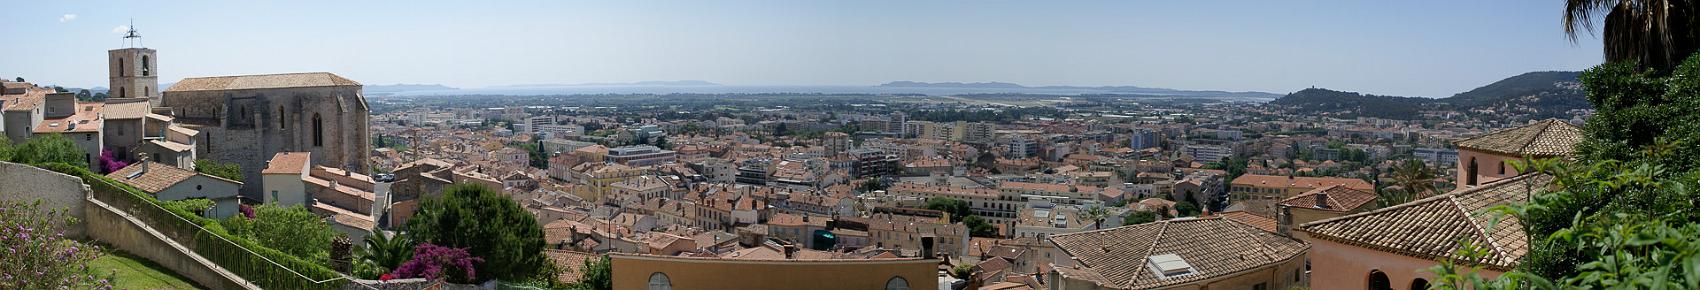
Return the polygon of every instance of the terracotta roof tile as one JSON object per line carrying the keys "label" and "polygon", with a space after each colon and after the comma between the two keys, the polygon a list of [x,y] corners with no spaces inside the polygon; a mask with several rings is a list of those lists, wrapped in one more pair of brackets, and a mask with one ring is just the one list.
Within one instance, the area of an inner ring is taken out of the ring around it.
{"label": "terracotta roof tile", "polygon": [[[1493,224],[1495,214],[1488,213],[1490,208],[1500,205],[1525,202],[1533,192],[1550,186],[1553,177],[1543,174],[1529,174],[1502,180],[1496,182],[1367,212],[1326,219],[1300,225],[1297,229],[1319,239],[1431,260],[1448,259],[1480,263],[1491,269],[1508,270],[1515,267],[1527,251],[1529,244],[1520,221],[1514,216],[1505,216]],[[1457,254],[1460,239],[1487,247],[1489,251],[1486,256],[1474,261],[1467,261]]]}
{"label": "terracotta roof tile", "polygon": [[351,86],[360,86],[361,84],[334,74],[326,72],[314,72],[310,73],[293,73],[277,74],[230,76],[187,78],[183,79],[163,92],[207,91],[212,90],[235,90],[308,87]]}
{"label": "terracotta roof tile", "polygon": [[[1224,218],[1208,217],[1204,218],[1184,218],[1099,230],[1051,236],[1051,241],[1077,262],[1078,266],[1056,267],[1057,272],[1065,277],[1093,282],[1104,287],[1122,289],[1139,289],[1160,288],[1218,277],[1302,257],[1310,247],[1305,243]],[[1157,277],[1153,270],[1147,269],[1147,257],[1174,253],[1192,266],[1194,274],[1164,278]]]}
{"label": "terracotta roof tile", "polygon": [[267,167],[262,170],[262,174],[299,174],[304,172],[307,168],[307,163],[310,162],[310,152],[278,152],[267,163]]}
{"label": "terracotta roof tile", "polygon": [[[1333,185],[1325,187],[1314,189],[1282,201],[1281,205],[1310,208],[1322,210],[1342,212],[1350,212],[1378,198],[1376,194],[1349,188],[1341,185]],[[1317,194],[1325,194],[1327,207],[1319,207],[1316,200]]]}
{"label": "terracotta roof tile", "polygon": [[1555,156],[1568,155],[1574,152],[1574,146],[1584,138],[1582,128],[1557,119],[1549,119],[1518,127],[1496,131],[1491,133],[1461,140],[1454,142],[1458,147],[1517,156]]}

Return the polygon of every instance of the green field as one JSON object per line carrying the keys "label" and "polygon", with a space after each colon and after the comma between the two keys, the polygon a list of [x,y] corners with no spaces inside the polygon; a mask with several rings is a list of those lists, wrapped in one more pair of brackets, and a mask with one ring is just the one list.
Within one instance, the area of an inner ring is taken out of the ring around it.
{"label": "green field", "polygon": [[166,268],[143,258],[113,249],[110,249],[108,253],[89,263],[90,270],[97,276],[113,275],[113,289],[204,289],[185,278],[178,275]]}

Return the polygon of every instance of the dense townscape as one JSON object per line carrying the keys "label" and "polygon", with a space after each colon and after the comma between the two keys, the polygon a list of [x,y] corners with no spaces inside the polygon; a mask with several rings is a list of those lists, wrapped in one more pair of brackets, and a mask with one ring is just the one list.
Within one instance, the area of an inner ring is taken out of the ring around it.
{"label": "dense townscape", "polygon": [[[1692,191],[1697,161],[1700,56],[1672,57],[1694,53],[1695,6],[1667,1],[1598,1],[1602,3],[1662,3],[1686,13],[1673,45],[1651,46],[1609,36],[1607,62],[1582,72],[1529,72],[1443,98],[1397,97],[1311,88],[1285,94],[1106,87],[1027,87],[1006,83],[889,82],[880,89],[966,90],[959,93],[739,92],[484,94],[431,85],[371,85],[330,72],[197,76],[161,84],[159,63],[196,57],[142,47],[135,27],[125,27],[126,46],[106,51],[108,87],[62,88],[52,80],[0,79],[0,248],[0,289],[159,288],[263,289],[1334,289],[1693,289],[1700,286],[1700,200]],[[1642,6],[1593,3],[1566,18],[1634,12]],[[1091,93],[993,92],[1000,89],[1084,90]],[[644,83],[651,89],[712,83]],[[1607,20],[1605,28],[1619,34],[1626,24]]]}

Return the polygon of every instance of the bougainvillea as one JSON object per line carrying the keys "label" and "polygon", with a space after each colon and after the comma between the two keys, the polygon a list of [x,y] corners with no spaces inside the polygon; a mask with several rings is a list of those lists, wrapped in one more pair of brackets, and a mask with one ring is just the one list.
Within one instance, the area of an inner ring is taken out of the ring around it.
{"label": "bougainvillea", "polygon": [[470,282],[476,275],[474,264],[484,262],[482,258],[472,256],[463,248],[442,247],[427,243],[421,243],[415,247],[413,258],[397,267],[398,268],[389,275],[396,278],[425,278],[431,280],[446,278],[451,282],[460,283]]}
{"label": "bougainvillea", "polygon": [[117,171],[129,165],[129,163],[120,158],[110,150],[104,150],[103,148],[99,160],[100,169],[103,171],[100,173],[109,173]]}
{"label": "bougainvillea", "polygon": [[0,281],[0,289],[111,289],[110,278],[94,276],[87,264],[100,255],[100,249],[80,244],[65,237],[64,230],[74,219],[61,210],[43,210],[39,208],[41,202],[23,203],[0,200],[0,249]]}

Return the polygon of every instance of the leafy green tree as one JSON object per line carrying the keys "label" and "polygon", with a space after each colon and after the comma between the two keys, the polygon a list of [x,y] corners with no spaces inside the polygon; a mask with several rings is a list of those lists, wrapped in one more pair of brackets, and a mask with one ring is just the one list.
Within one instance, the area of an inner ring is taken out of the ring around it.
{"label": "leafy green tree", "polygon": [[197,159],[195,162],[195,168],[197,172],[237,181],[243,181],[244,175],[240,166],[234,163],[229,163],[221,162],[205,159]]}
{"label": "leafy green tree", "polygon": [[13,162],[30,164],[53,163],[61,163],[84,168],[88,168],[88,153],[78,148],[74,142],[59,134],[56,133],[32,137],[23,143],[13,147],[12,158]]}
{"label": "leafy green tree", "polygon": [[585,259],[580,279],[572,284],[567,288],[575,290],[608,290],[612,288],[611,262],[607,256]]}
{"label": "leafy green tree", "polygon": [[1153,222],[1157,220],[1158,216],[1157,212],[1147,211],[1132,211],[1123,216],[1123,225],[1133,225]]}
{"label": "leafy green tree", "polygon": [[538,279],[547,271],[548,261],[543,253],[544,243],[542,230],[532,215],[517,203],[503,194],[483,186],[474,184],[456,184],[445,189],[442,195],[425,199],[418,213],[410,219],[406,227],[416,241],[457,248],[467,248],[472,255],[483,258],[485,262],[476,265],[477,282],[493,279],[520,281]]}
{"label": "leafy green tree", "polygon": [[[250,238],[264,246],[328,266],[332,240],[340,233],[335,232],[325,220],[300,205],[294,205],[286,207],[274,205],[261,205],[254,208],[255,212]],[[231,218],[245,218],[237,215]]]}
{"label": "leafy green tree", "polygon": [[996,237],[1000,235],[996,227],[988,222],[982,217],[975,215],[969,215],[963,219],[963,223],[969,230],[970,236],[977,237]]}
{"label": "leafy green tree", "polygon": [[15,153],[15,149],[11,142],[9,138],[6,138],[0,135],[0,161],[12,161]]}
{"label": "leafy green tree", "polygon": [[972,214],[969,204],[965,201],[952,198],[934,198],[927,201],[923,208],[933,210],[943,211],[950,214],[950,219],[952,223],[963,221],[967,216]]}

